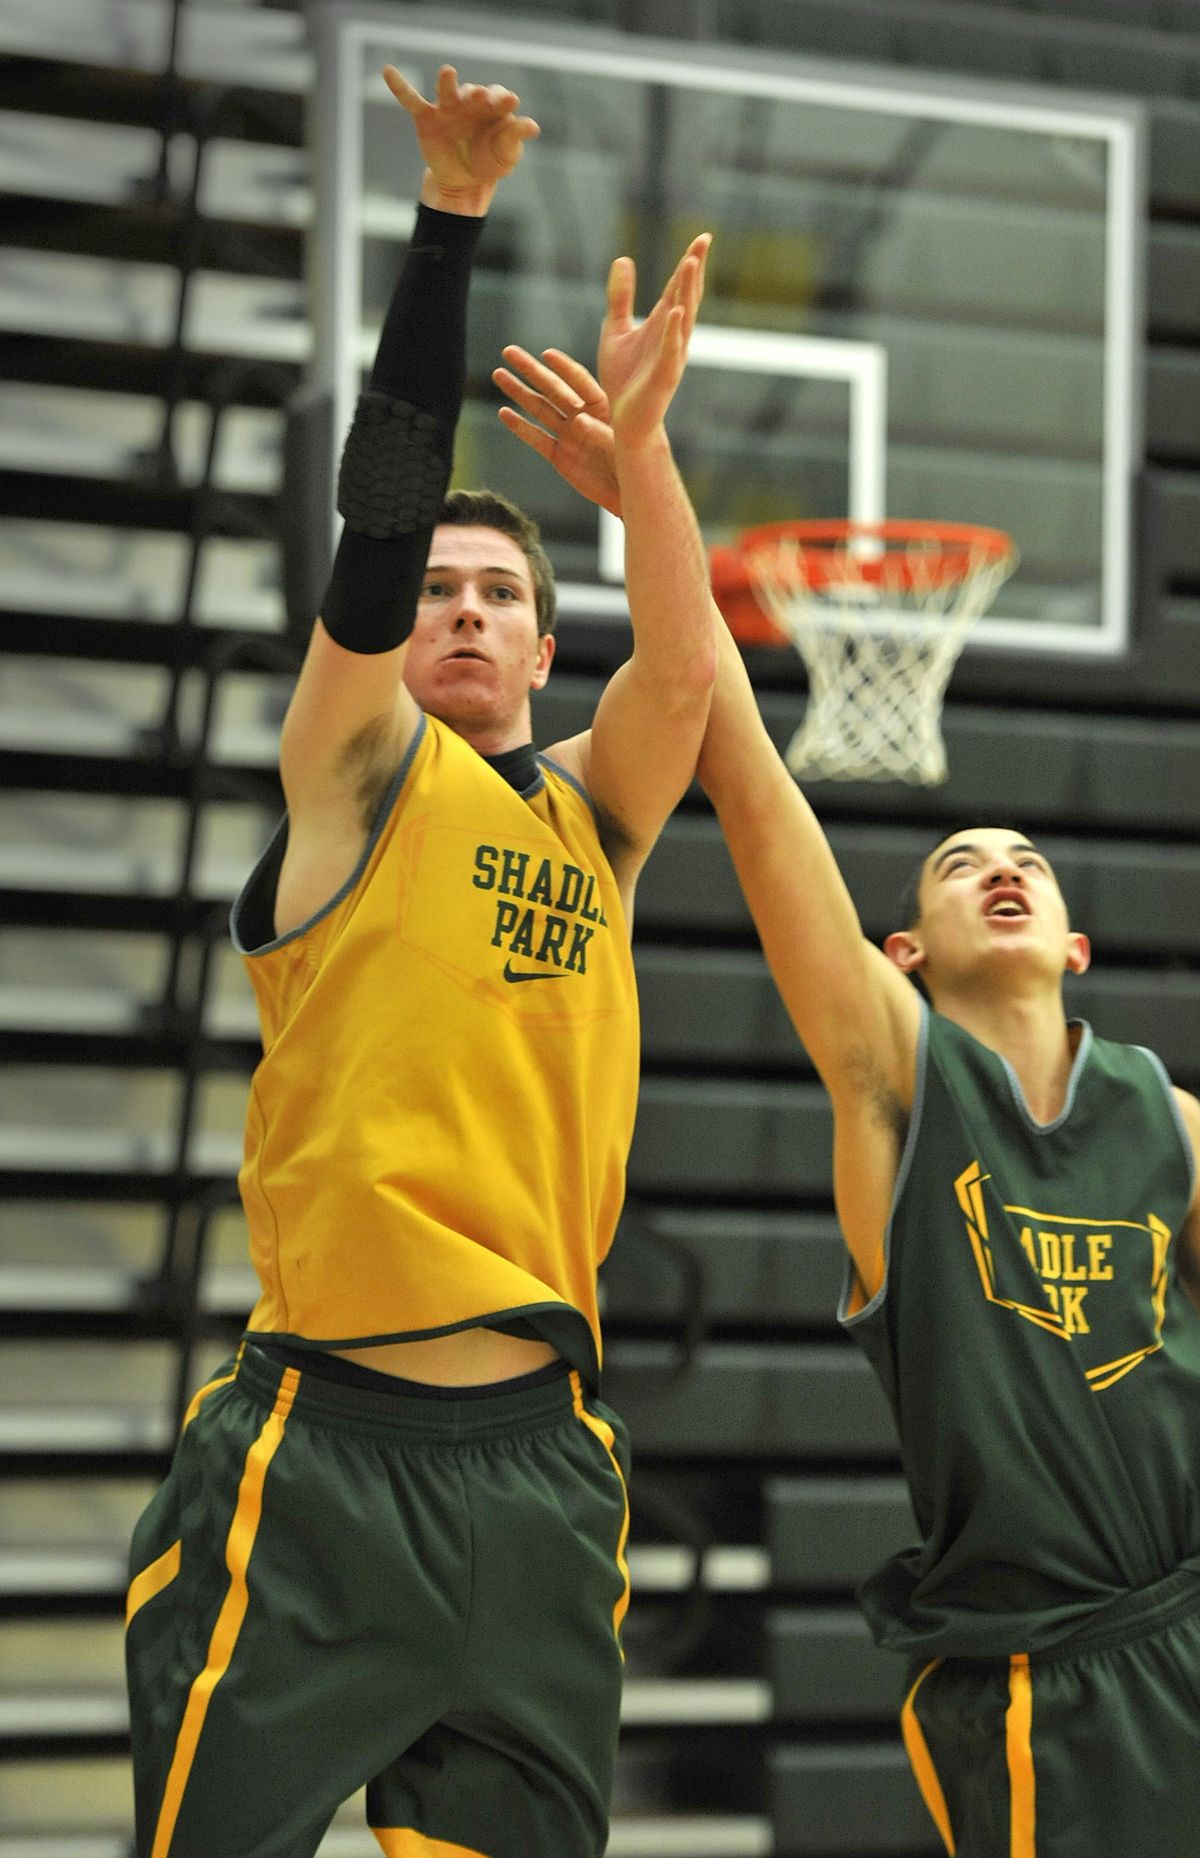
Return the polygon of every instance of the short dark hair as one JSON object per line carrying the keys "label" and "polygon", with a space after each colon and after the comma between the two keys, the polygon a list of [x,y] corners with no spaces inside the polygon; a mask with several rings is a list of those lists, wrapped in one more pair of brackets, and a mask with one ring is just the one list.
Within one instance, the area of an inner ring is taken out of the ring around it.
{"label": "short dark hair", "polygon": [[957,825],[939,834],[923,854],[896,897],[893,907],[893,921],[896,928],[902,930],[914,928],[920,920],[920,885],[927,861],[935,850],[957,834],[975,828],[994,829],[1010,829],[1033,844],[1032,838],[1019,827],[1014,827],[1010,817],[989,819],[985,816],[972,818],[969,823]]}
{"label": "short dark hair", "polygon": [[528,560],[533,586],[539,636],[553,633],[556,621],[556,591],[552,566],[540,539],[540,530],[536,521],[508,499],[488,489],[450,491],[444,500],[437,519],[438,525],[492,528],[513,539]]}

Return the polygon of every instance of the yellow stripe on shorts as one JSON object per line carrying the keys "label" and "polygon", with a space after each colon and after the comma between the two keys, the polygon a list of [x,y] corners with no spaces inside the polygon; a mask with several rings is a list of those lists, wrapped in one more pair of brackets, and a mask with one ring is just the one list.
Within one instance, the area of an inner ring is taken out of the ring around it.
{"label": "yellow stripe on shorts", "polygon": [[616,1550],[615,1559],[624,1585],[613,1610],[613,1630],[619,1641],[620,1630],[629,1605],[631,1588],[630,1573],[625,1553],[630,1526],[630,1508],[625,1480],[614,1450],[615,1438],[611,1427],[604,1421],[589,1413],[584,1405],[581,1378],[577,1370],[572,1370],[570,1376],[575,1415],[603,1444],[618,1478],[624,1501],[624,1515]]}
{"label": "yellow stripe on shorts", "polygon": [[915,1700],[918,1691],[926,1679],[943,1660],[935,1659],[923,1669],[910,1690],[901,1711],[901,1725],[903,1740],[921,1795],[949,1855],[954,1858],[956,1848],[944,1793],[922,1728],[916,1713]]}
{"label": "yellow stripe on shorts", "polygon": [[371,1827],[372,1831],[386,1858],[488,1858],[487,1854],[452,1843],[430,1838],[411,1828],[385,1828]]}
{"label": "yellow stripe on shorts", "polygon": [[181,1540],[177,1539],[167,1550],[135,1577],[128,1590],[126,1604],[125,1621],[126,1629],[143,1606],[169,1585],[178,1575],[181,1563]]}
{"label": "yellow stripe on shorts", "polygon": [[207,1397],[217,1389],[234,1382],[245,1346],[244,1341],[239,1347],[232,1371],[201,1386],[193,1396],[185,1412],[182,1423],[181,1432],[186,1430],[196,1416]]}
{"label": "yellow stripe on shorts", "polygon": [[265,1479],[269,1465],[282,1440],[285,1426],[300,1382],[299,1370],[288,1367],[283,1374],[272,1411],[247,1454],[224,1554],[230,1581],[210,1640],[205,1666],[192,1684],[171,1763],[151,1851],[151,1858],[167,1858],[212,1694],[230,1665],[248,1606],[247,1571],[261,1517]]}
{"label": "yellow stripe on shorts", "polygon": [[1036,1822],[1035,1780],[1032,1746],[1032,1681],[1028,1655],[1018,1654],[1010,1658],[1010,1700],[1006,1716],[1006,1748],[1010,1787],[1010,1858],[1036,1858],[1035,1828]]}

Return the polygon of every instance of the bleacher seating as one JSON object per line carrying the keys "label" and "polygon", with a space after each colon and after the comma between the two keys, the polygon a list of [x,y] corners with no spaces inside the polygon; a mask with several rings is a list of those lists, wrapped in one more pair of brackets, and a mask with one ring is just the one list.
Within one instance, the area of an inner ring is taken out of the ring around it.
{"label": "bleacher seating", "polygon": [[[286,684],[285,610],[270,517],[280,481],[281,401],[309,355],[302,240],[313,209],[301,115],[313,74],[300,6],[193,0],[182,6],[178,97],[199,107],[211,86],[225,97],[203,152],[182,345],[174,342],[195,138],[181,128],[167,154],[168,193],[155,194],[170,8],[165,0],[0,0],[0,165],[8,238],[0,259],[0,603],[8,648],[0,678],[0,1335],[0,1858],[130,1858],[130,1801],[119,1639],[127,1536],[166,1461],[184,1380],[195,1386],[227,1351],[251,1297],[241,1218],[229,1195],[256,1032],[246,981],[220,936],[224,907],[256,854],[279,798],[272,771]],[[834,1328],[842,1260],[829,1200],[829,1109],[769,982],[712,815],[693,793],[665,833],[640,886],[636,953],[643,998],[645,1077],[625,1222],[604,1281],[611,1397],[631,1421],[637,1455],[628,1689],[611,1858],[931,1858],[938,1845],[909,1778],[893,1721],[902,1673],[871,1645],[851,1598],[858,1579],[912,1531],[886,1407],[863,1362]],[[1200,0],[1114,0],[676,0],[670,19],[736,44],[1142,96],[1151,121],[1146,406],[1152,484],[1145,508],[1142,634],[1131,666],[1087,666],[1044,683],[1014,662],[964,662],[945,721],[952,778],[932,793],[848,784],[817,797],[870,934],[888,929],[893,897],[939,831],[997,800],[1044,840],[1100,959],[1071,995],[1101,1032],[1154,1045],[1182,1085],[1200,1086],[1195,1039],[1200,869]],[[890,277],[874,329],[894,352],[897,430],[915,440],[1014,418],[1038,453],[1056,377],[1053,342],[1030,346],[1030,397],[1017,409],[917,401],[904,384],[938,329],[886,320]],[[543,741],[579,729],[621,647],[611,624],[575,615],[536,720]],[[748,658],[777,742],[795,726],[803,679],[793,654],[757,647]],[[547,297],[505,282],[529,343],[591,337],[569,289]],[[589,23],[652,28],[655,10],[600,0],[529,0],[522,12]],[[321,1858],[374,1851],[353,1801],[330,1830]],[[999,228],[980,223],[979,287],[1030,289],[987,258]],[[402,236],[406,209],[370,194],[368,227]],[[509,335],[483,279],[479,324],[498,344]],[[213,405],[225,403],[210,485],[201,490]],[[214,653],[241,640],[246,656],[217,677]],[[560,561],[579,547],[564,492]],[[1034,523],[1037,483],[1015,487]],[[1043,313],[1063,313],[1047,270]]]}

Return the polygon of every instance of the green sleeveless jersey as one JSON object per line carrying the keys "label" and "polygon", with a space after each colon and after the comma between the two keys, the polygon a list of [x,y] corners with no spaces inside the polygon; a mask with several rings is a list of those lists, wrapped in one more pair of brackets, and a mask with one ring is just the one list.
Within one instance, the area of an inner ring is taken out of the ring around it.
{"label": "green sleeveless jersey", "polygon": [[1165,1071],[1152,1052],[1097,1039],[1082,1025],[1064,1109],[1050,1124],[1033,1121],[1012,1066],[953,1022],[923,1008],[917,1088],[887,1234],[885,1283],[869,1305],[849,1316],[849,1283],[840,1316],[872,1361],[893,1409],[922,1543],[890,1561],[864,1584],[859,1597],[878,1642],[916,1655],[1000,1657],[1046,1649],[1092,1623],[1104,1606],[1185,1566],[1200,1573],[1200,1315],[1178,1280],[1174,1242],[1191,1200],[1192,1154]]}

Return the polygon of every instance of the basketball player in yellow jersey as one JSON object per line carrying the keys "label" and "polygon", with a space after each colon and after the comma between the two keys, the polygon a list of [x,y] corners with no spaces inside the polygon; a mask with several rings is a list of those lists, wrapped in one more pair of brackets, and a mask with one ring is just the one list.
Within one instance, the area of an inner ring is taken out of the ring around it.
{"label": "basketball player in yellow jersey", "polygon": [[288,815],[234,909],[234,929],[260,1003],[264,1053],[251,1087],[241,1184],[261,1291],[238,1360],[195,1396],[171,1474],[134,1534],[127,1638],[140,1858],[311,1858],[339,1804],[365,1785],[369,1821],[387,1858],[602,1858],[618,1725],[628,1520],[623,1426],[600,1402],[596,1272],[615,1230],[635,1106],[639,1027],[628,937],[637,872],[695,769],[717,662],[704,550],[663,429],[699,304],[707,239],[694,241],[644,325],[633,326],[633,265],[614,264],[599,352],[624,507],[634,653],[604,692],[591,729],[538,755],[530,742],[530,692],[544,685],[553,658],[553,582],[533,524],[492,492],[444,494],[462,390],[469,262],[494,190],[537,132],[508,90],[464,85],[445,67],[429,104],[391,67],[387,84],[413,120],[427,167],[413,239],[343,456],[338,503],[346,520],[328,592],[284,726],[280,761]]}
{"label": "basketball player in yellow jersey", "polygon": [[[922,861],[882,950],[868,943],[819,823],[768,738],[736,646],[722,627],[719,672],[698,772],[716,808],[777,985],[834,1104],[834,1195],[850,1259],[840,1318],[868,1355],[894,1410],[921,1543],[887,1562],[859,1590],[875,1638],[910,1659],[901,1726],[916,1778],[947,1852],[961,1858],[1194,1858],[1200,1824],[1200,1764],[1196,1759],[1200,1644],[1200,1106],[1145,1049],[1102,1040],[1064,1014],[1063,979],[1090,962],[1044,852],[1008,824],[950,832]],[[598,383],[573,359],[551,350],[542,362],[514,347],[495,377],[514,403],[500,417],[581,492],[619,514],[623,505]]]}

